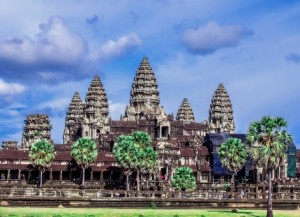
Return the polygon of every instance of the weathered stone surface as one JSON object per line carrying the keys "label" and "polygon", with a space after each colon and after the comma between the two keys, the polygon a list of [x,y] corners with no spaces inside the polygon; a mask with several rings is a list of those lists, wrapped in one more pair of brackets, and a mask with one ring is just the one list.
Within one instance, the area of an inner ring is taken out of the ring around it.
{"label": "weathered stone surface", "polygon": [[190,105],[187,98],[184,98],[182,103],[179,109],[178,110],[176,117],[176,120],[183,121],[184,123],[188,123],[195,122],[195,119],[194,114]]}
{"label": "weathered stone surface", "polygon": [[34,114],[32,115],[28,115],[26,120],[25,121],[25,126],[23,131],[22,144],[22,148],[24,149],[28,149],[34,143],[42,139],[49,140],[47,141],[52,142],[51,139],[51,131],[52,127],[50,123],[49,116],[44,114]]}
{"label": "weathered stone surface", "polygon": [[81,126],[83,119],[84,115],[83,111],[84,107],[84,105],[82,101],[78,92],[75,92],[71,101],[69,105],[65,120],[65,124],[64,135],[63,137],[64,143],[70,142],[74,142],[75,141],[82,136],[82,130]]}
{"label": "weathered stone surface", "polygon": [[109,132],[109,125],[108,127],[109,119],[109,105],[105,89],[104,88],[99,76],[95,76],[90,86],[86,95],[84,109],[84,119],[82,125],[82,137],[89,137],[95,139],[99,137],[100,133],[104,133]]}
{"label": "weathered stone surface", "polygon": [[6,150],[17,150],[19,149],[18,142],[19,141],[3,141],[2,144],[2,148]]}
{"label": "weathered stone surface", "polygon": [[233,111],[231,101],[227,92],[227,91],[222,83],[218,86],[218,87],[213,96],[211,101],[209,113],[209,131],[213,133],[223,132],[230,133],[235,133],[235,127],[233,115]]}
{"label": "weathered stone surface", "polygon": [[130,100],[130,105],[126,107],[125,116],[121,119],[132,121],[137,120],[146,119],[151,116],[156,117],[160,117],[160,119],[168,119],[163,109],[160,105],[160,100],[158,87],[155,75],[149,63],[148,58],[144,57],[136,73],[132,86]]}

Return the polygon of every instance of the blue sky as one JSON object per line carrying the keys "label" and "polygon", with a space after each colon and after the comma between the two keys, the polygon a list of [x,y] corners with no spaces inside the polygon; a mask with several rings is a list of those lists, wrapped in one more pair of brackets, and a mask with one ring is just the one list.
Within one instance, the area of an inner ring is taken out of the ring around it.
{"label": "blue sky", "polygon": [[207,119],[210,100],[219,83],[224,83],[232,100],[237,131],[244,134],[251,122],[267,114],[284,117],[289,122],[289,130],[292,134],[295,142],[300,149],[300,90],[300,27],[300,1],[287,1],[253,0],[249,1],[231,0],[214,1],[208,0],[145,0],[113,0],[109,1],[91,0],[70,0],[54,1],[46,0],[8,1],[0,0],[0,141],[9,140],[20,140],[26,115],[34,113],[49,113],[53,127],[52,137],[56,143],[61,143],[66,109],[74,92],[78,91],[83,99],[94,75],[100,75],[110,101],[110,114],[113,119],[119,119],[129,101],[130,89],[136,70],[143,56],[148,57],[157,78],[161,96],[161,102],[167,113],[176,113],[184,97],[188,98],[198,122]]}

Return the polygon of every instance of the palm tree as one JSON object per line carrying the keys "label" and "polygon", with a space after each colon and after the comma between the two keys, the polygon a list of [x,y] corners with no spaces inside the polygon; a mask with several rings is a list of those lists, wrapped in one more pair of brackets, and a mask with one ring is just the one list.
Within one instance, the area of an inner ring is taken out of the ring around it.
{"label": "palm tree", "polygon": [[139,164],[139,159],[141,154],[139,151],[139,145],[135,144],[132,136],[128,136],[122,135],[117,138],[116,144],[115,142],[113,149],[113,153],[118,163],[122,168],[126,177],[126,190],[129,191],[129,175],[136,169],[138,164]]}
{"label": "palm tree", "polygon": [[29,151],[29,158],[32,163],[38,168],[39,172],[39,187],[42,188],[42,179],[43,173],[45,170],[51,163],[55,157],[56,154],[54,149],[54,145],[45,140],[40,140],[32,145]]}
{"label": "palm tree", "polygon": [[151,138],[146,132],[140,131],[135,131],[129,136],[122,135],[118,137],[117,141],[113,148],[113,153],[116,159],[119,164],[123,169],[126,176],[126,190],[129,190],[129,176],[132,172],[136,171],[137,191],[141,190],[140,189],[140,172],[145,173],[145,174],[150,173],[155,170],[156,166],[157,158],[157,154],[151,145]]}
{"label": "palm tree", "polygon": [[136,173],[137,191],[141,190],[140,189],[140,172],[148,170],[150,171],[152,168],[149,167],[154,166],[154,162],[151,161],[155,160],[155,156],[154,156],[156,152],[151,145],[151,138],[148,133],[147,133],[143,131],[136,131],[132,133],[133,141],[138,146],[139,149],[137,157],[138,157],[138,162],[139,162],[136,166]]}
{"label": "palm tree", "polygon": [[194,190],[196,187],[196,180],[194,176],[191,168],[187,167],[179,167],[175,169],[175,171],[174,175],[172,179],[172,185],[175,189],[182,190]]}
{"label": "palm tree", "polygon": [[149,178],[151,174],[155,173],[159,165],[158,164],[158,155],[156,151],[154,150],[152,146],[147,146],[144,150],[143,161],[142,159],[141,166],[141,173],[145,175],[146,177],[146,186],[147,190],[149,186]]}
{"label": "palm tree", "polygon": [[231,191],[233,192],[235,189],[235,185],[234,178],[239,170],[241,170],[245,164],[248,155],[247,152],[246,147],[239,138],[230,138],[224,142],[221,146],[218,152],[219,157],[222,164],[224,166],[231,172],[232,172],[231,183]]}
{"label": "palm tree", "polygon": [[288,143],[292,142],[292,138],[290,134],[286,132],[287,126],[287,122],[281,117],[277,117],[273,118],[270,116],[265,116],[260,120],[256,121],[250,124],[247,134],[247,140],[253,147],[251,154],[254,160],[258,166],[262,168],[267,172],[268,180],[268,196],[267,213],[267,217],[273,217],[272,198],[272,171],[278,168],[283,160],[286,158],[286,151]]}
{"label": "palm tree", "polygon": [[81,138],[76,141],[76,142],[72,144],[71,149],[71,154],[73,158],[74,158],[76,162],[82,169],[82,186],[84,186],[85,182],[85,171],[88,166],[93,162],[95,161],[98,155],[98,151],[96,143],[91,139],[89,138]]}

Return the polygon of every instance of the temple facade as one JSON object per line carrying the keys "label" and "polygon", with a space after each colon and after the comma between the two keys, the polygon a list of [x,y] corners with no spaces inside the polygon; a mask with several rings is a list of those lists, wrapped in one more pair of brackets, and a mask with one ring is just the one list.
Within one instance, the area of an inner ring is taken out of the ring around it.
{"label": "temple facade", "polygon": [[[236,137],[245,140],[245,134],[235,134],[235,128],[232,104],[224,85],[220,84],[213,95],[209,109],[208,121],[197,122],[188,99],[184,98],[175,117],[171,114],[166,114],[163,107],[160,103],[160,94],[155,75],[147,58],[143,59],[136,72],[131,88],[129,104],[119,120],[112,120],[109,115],[109,105],[106,92],[99,76],[95,76],[88,89],[84,101],[80,97],[79,93],[75,92],[70,102],[65,119],[65,126],[63,134],[63,144],[55,144],[56,156],[54,161],[45,173],[45,180],[67,180],[72,183],[79,179],[81,175],[80,171],[70,154],[71,144],[81,137],[87,137],[92,139],[97,143],[99,152],[97,159],[89,168],[85,179],[92,181],[105,181],[106,185],[113,183],[121,186],[125,182],[123,173],[112,155],[112,148],[119,135],[128,135],[135,131],[145,131],[152,137],[152,144],[159,155],[159,167],[157,172],[152,176],[152,180],[161,181],[169,181],[176,167],[185,166],[192,168],[198,183],[206,183],[213,182],[215,178],[229,176],[228,171],[221,166],[216,156],[216,152],[221,143],[230,137]],[[0,152],[0,173],[2,178],[7,179],[13,178],[18,179],[22,177],[27,180],[34,180],[38,173],[28,160],[28,151],[31,145],[40,139],[45,139],[51,142],[51,124],[48,116],[44,114],[27,115],[21,146],[13,141],[3,141],[3,148]],[[241,175],[256,180],[256,168],[248,161]],[[277,177],[286,177],[288,173],[278,172]]]}

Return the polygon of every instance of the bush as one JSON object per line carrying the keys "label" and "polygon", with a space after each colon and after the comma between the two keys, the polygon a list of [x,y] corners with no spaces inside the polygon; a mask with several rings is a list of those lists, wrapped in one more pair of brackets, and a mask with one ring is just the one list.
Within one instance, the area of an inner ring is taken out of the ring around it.
{"label": "bush", "polygon": [[157,207],[155,202],[153,201],[151,201],[149,207],[149,208],[154,209],[158,208]]}
{"label": "bush", "polygon": [[230,192],[231,188],[231,184],[229,183],[225,183],[224,186],[224,188],[226,192]]}

